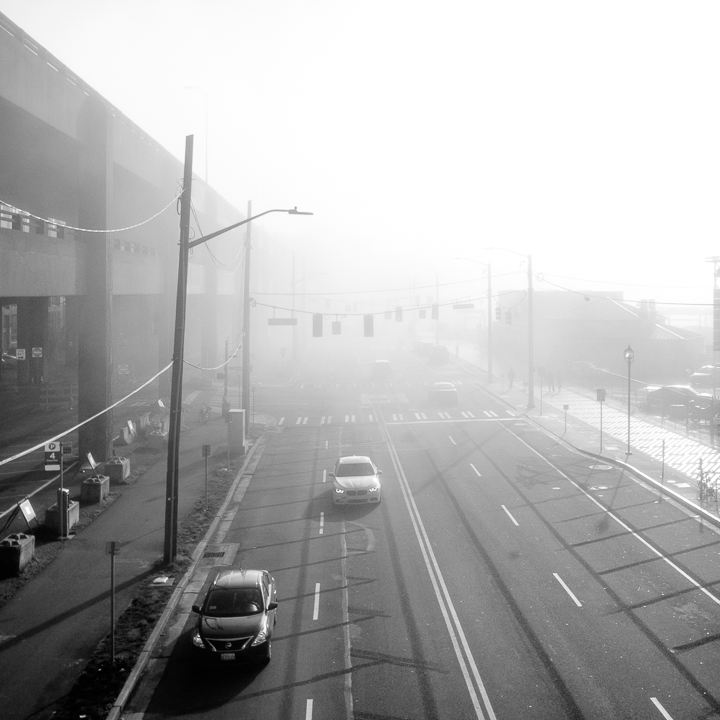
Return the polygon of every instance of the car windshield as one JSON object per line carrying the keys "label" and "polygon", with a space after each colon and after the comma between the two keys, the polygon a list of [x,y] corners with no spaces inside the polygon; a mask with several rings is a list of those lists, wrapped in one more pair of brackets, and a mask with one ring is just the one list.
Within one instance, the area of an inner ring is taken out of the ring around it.
{"label": "car windshield", "polygon": [[262,611],[263,606],[261,592],[256,588],[215,588],[210,591],[205,609],[205,614],[210,616],[221,617],[251,615]]}
{"label": "car windshield", "polygon": [[357,463],[347,463],[339,465],[335,476],[342,477],[370,476],[375,474],[372,464],[365,462]]}

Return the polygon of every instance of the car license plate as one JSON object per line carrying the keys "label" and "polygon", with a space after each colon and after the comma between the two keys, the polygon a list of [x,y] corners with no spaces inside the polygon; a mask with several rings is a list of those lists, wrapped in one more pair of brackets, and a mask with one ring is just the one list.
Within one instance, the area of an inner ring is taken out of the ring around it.
{"label": "car license plate", "polygon": [[221,653],[220,657],[221,661],[227,661],[234,660],[235,658],[235,654],[233,653]]}

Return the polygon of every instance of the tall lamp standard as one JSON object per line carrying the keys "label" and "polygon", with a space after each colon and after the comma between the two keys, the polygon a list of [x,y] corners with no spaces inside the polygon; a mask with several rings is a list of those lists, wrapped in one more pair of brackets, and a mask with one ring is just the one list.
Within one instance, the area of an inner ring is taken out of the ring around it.
{"label": "tall lamp standard", "polygon": [[179,455],[182,397],[182,375],[184,359],[184,343],[187,295],[187,280],[190,249],[206,242],[218,236],[269,213],[280,212],[296,215],[311,215],[312,213],[298,211],[296,207],[291,209],[273,209],[262,212],[204,236],[189,241],[189,233],[191,202],[193,135],[186,136],[183,188],[181,196],[180,251],[176,302],[175,325],[170,399],[165,510],[164,561],[167,565],[175,560],[177,549],[177,526]]}
{"label": "tall lamp standard", "polygon": [[624,352],[624,357],[627,362],[627,449],[626,454],[630,456],[631,452],[630,430],[631,426],[631,367],[634,357],[634,352],[630,345],[628,345]]}

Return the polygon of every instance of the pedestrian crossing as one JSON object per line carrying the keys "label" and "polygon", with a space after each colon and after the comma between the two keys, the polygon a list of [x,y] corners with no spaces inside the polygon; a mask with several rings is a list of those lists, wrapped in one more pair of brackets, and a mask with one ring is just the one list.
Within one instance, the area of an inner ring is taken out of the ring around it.
{"label": "pedestrian crossing", "polygon": [[[384,415],[385,422],[389,424],[417,423],[422,422],[456,422],[501,419],[517,416],[512,409],[498,411],[492,410],[475,411],[465,410],[438,410],[434,411],[422,410],[411,410],[400,412],[389,412]],[[312,416],[308,415],[284,416],[278,418],[277,425],[286,427],[361,424],[375,423],[379,419],[374,412],[364,410],[356,413],[346,413],[335,415],[326,415]]]}
{"label": "pedestrian crossing", "polygon": [[[632,452],[641,452],[692,479],[698,479],[701,465],[704,473],[711,476],[720,477],[720,452],[708,444],[677,431],[668,429],[659,424],[632,413],[630,420],[630,444]],[[604,405],[602,417],[602,433],[606,450],[626,451],[628,436],[628,421],[627,412],[620,411]],[[563,392],[553,397],[552,405],[561,407],[567,404],[569,413],[575,418],[598,429],[598,444],[600,433],[600,413],[597,401],[571,392]]]}

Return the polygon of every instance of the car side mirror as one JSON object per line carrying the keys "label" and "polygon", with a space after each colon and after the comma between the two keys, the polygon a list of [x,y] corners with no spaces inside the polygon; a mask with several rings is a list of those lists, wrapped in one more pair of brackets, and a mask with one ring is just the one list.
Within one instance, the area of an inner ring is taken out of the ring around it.
{"label": "car side mirror", "polygon": [[377,471],[378,476],[379,475],[381,475],[383,471],[379,469]]}
{"label": "car side mirror", "polygon": [[191,610],[196,613],[200,614],[201,611],[199,606],[194,604],[193,606],[192,604]]}
{"label": "car side mirror", "polygon": [[269,611],[274,610],[278,608],[278,603],[275,601],[271,601],[268,605],[268,609]]}

